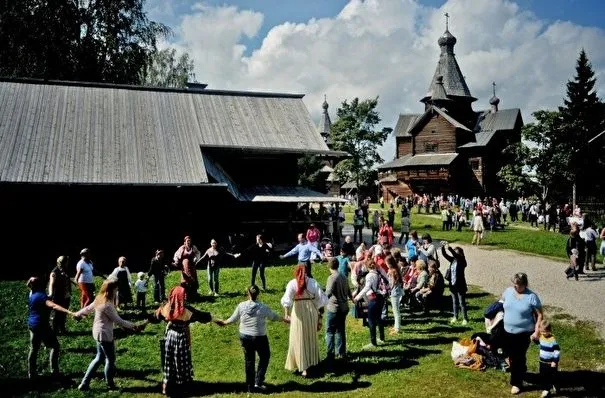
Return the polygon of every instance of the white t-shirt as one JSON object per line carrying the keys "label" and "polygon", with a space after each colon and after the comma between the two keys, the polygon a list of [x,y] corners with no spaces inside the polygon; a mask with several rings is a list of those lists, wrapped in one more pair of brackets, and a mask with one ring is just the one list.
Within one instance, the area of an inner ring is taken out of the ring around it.
{"label": "white t-shirt", "polygon": [[135,283],[135,289],[137,293],[143,293],[147,291],[147,281],[145,280],[137,279],[137,281]]}
{"label": "white t-shirt", "polygon": [[87,262],[81,259],[77,264],[76,269],[77,272],[81,272],[79,278],[77,282],[80,283],[90,283],[90,284],[94,283],[93,266],[92,262]]}

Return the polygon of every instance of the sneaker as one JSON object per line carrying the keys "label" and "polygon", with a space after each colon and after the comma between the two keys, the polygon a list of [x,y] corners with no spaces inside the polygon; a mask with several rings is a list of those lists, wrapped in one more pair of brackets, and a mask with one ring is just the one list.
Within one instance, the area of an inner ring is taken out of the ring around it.
{"label": "sneaker", "polygon": [[369,350],[376,349],[377,347],[377,346],[371,343],[366,345],[365,345],[361,348],[364,350]]}
{"label": "sneaker", "polygon": [[381,339],[377,339],[377,344],[379,345],[383,345],[385,342]]}
{"label": "sneaker", "polygon": [[516,386],[512,386],[511,390],[511,394],[514,395],[516,395],[520,393],[520,388]]}
{"label": "sneaker", "polygon": [[256,384],[255,383],[254,388],[261,391],[267,391],[267,386],[261,383],[262,384]]}
{"label": "sneaker", "polygon": [[543,390],[541,394],[541,397],[544,398],[549,396],[550,394],[548,390]]}
{"label": "sneaker", "polygon": [[214,297],[218,297],[219,295],[220,294],[215,292],[214,295]]}
{"label": "sneaker", "polygon": [[208,295],[212,295],[210,296],[214,295],[214,293],[211,289],[208,293]]}
{"label": "sneaker", "polygon": [[464,326],[468,325],[468,322],[465,318],[461,323],[462,326]]}
{"label": "sneaker", "polygon": [[81,383],[80,383],[77,388],[78,390],[83,391],[87,391],[89,390],[89,386],[87,384]]}
{"label": "sneaker", "polygon": [[454,318],[454,317],[450,319],[449,323],[452,324],[456,323],[457,322],[457,318]]}

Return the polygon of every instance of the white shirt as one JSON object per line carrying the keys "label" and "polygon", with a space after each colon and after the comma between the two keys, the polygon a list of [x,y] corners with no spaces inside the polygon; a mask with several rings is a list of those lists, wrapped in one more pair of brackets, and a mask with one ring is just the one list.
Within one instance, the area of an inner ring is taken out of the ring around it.
{"label": "white shirt", "polygon": [[90,284],[94,283],[93,266],[91,261],[86,262],[82,259],[77,263],[76,270],[77,272],[81,272],[77,282],[80,283]]}
{"label": "white shirt", "polygon": [[[306,290],[310,295],[314,297],[313,302],[317,309],[324,307],[328,303],[328,299],[327,297],[318,284],[315,279],[306,277]],[[296,279],[292,279],[286,286],[286,290],[281,300],[281,304],[283,307],[290,308],[294,304],[297,288],[297,283]]]}
{"label": "white shirt", "polygon": [[143,279],[138,279],[135,283],[135,288],[136,292],[141,293],[145,293],[147,290],[147,281]]}

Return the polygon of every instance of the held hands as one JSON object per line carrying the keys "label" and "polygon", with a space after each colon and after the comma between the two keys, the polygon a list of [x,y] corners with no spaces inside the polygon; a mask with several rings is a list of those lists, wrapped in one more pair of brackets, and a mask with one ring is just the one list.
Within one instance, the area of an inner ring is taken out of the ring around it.
{"label": "held hands", "polygon": [[284,323],[289,324],[290,324],[290,318],[289,316],[285,316],[282,320]]}
{"label": "held hands", "polygon": [[214,319],[214,323],[219,326],[224,326],[226,325],[225,321],[220,319],[216,319],[215,321]]}

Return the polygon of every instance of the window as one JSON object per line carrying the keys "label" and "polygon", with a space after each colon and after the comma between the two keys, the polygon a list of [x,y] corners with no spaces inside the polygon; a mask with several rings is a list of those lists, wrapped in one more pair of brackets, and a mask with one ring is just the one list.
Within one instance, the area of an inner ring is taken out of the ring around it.
{"label": "window", "polygon": [[431,133],[432,134],[436,134],[436,130],[432,130]]}
{"label": "window", "polygon": [[470,165],[472,170],[479,170],[480,164],[479,160],[477,159],[472,159],[474,160],[470,160]]}
{"label": "window", "polygon": [[438,150],[438,144],[433,142],[428,142],[426,143],[425,144],[425,152],[437,152]]}

